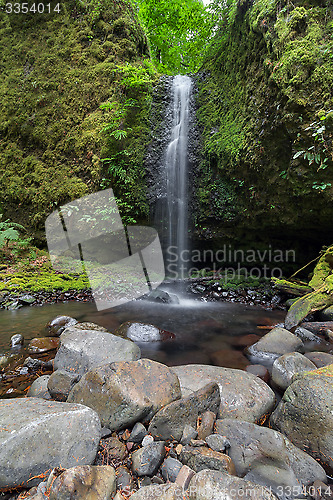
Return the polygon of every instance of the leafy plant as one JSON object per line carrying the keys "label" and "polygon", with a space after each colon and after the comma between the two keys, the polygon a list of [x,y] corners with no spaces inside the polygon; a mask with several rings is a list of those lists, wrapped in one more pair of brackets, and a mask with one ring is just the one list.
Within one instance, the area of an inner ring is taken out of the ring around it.
{"label": "leafy plant", "polygon": [[8,218],[6,221],[0,222],[0,247],[8,249],[10,242],[18,241],[20,238],[20,231],[25,231],[25,229],[22,225],[12,222]]}

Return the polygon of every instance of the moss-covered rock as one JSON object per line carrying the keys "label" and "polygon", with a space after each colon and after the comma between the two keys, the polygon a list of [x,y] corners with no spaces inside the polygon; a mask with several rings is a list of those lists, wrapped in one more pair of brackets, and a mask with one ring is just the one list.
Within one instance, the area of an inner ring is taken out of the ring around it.
{"label": "moss-covered rock", "polygon": [[[199,93],[199,116],[203,129],[202,171],[206,172],[198,189],[201,209],[197,216],[199,233],[204,226],[210,226],[215,234],[226,234],[228,228],[233,228],[233,234],[242,234],[245,228],[270,231],[270,237],[282,226],[287,233],[299,236],[304,229],[311,229],[329,237],[332,214],[333,184],[331,170],[333,166],[332,121],[333,97],[333,12],[329,2],[301,0],[295,2],[270,0],[231,2],[229,12],[214,39],[209,56],[198,79]],[[214,179],[214,190],[206,179]]]}
{"label": "moss-covered rock", "polygon": [[[112,0],[84,2],[77,0],[70,0],[61,4],[60,13],[2,15],[0,22],[0,49],[2,54],[0,94],[0,168],[1,210],[13,220],[21,221],[32,230],[42,229],[46,217],[57,206],[91,192],[111,185],[121,200],[121,207],[125,215],[131,212],[132,217],[144,217],[147,210],[144,197],[144,178],[143,156],[147,139],[150,89],[156,75],[150,63],[146,37],[129,0]],[[112,158],[107,162],[101,162],[102,158]],[[120,130],[124,132],[120,137],[115,133]],[[110,172],[112,160],[114,165]]]}

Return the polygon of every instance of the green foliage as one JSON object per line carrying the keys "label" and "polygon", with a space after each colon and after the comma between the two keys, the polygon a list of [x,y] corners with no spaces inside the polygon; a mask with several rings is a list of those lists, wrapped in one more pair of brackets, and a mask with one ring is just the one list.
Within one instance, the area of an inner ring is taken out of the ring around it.
{"label": "green foliage", "polygon": [[184,73],[195,71],[201,66],[202,56],[211,37],[214,24],[212,16],[208,8],[205,8],[200,0],[132,0],[138,7],[139,18],[144,26],[149,40],[152,57],[159,71],[168,74]]}
{"label": "green foliage", "polygon": [[22,255],[25,250],[28,249],[31,243],[32,239],[31,237],[22,237],[21,233],[27,230],[21,225],[17,223],[13,222],[8,219],[1,222],[2,215],[0,215],[0,254],[3,259],[13,261],[17,255]]}

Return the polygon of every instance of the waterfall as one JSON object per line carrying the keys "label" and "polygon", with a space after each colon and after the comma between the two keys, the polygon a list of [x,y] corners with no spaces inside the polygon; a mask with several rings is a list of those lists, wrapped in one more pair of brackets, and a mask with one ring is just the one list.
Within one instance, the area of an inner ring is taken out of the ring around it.
{"label": "waterfall", "polygon": [[188,250],[188,160],[187,156],[189,125],[189,105],[192,82],[188,76],[178,75],[173,78],[172,93],[173,91],[171,137],[166,149],[162,169],[162,182],[164,182],[164,194],[159,215],[162,220],[162,237],[166,270],[166,275],[174,279],[184,279],[187,268],[187,260],[184,250]]}

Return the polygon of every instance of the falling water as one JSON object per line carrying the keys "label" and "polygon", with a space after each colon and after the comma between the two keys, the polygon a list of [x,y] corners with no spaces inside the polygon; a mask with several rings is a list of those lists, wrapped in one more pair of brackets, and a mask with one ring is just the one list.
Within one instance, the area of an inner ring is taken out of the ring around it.
{"label": "falling water", "polygon": [[188,76],[176,75],[173,81],[173,118],[170,142],[166,148],[165,159],[163,167],[165,175],[164,177],[166,190],[166,196],[164,200],[162,211],[162,215],[165,227],[165,235],[164,239],[165,251],[166,273],[170,278],[183,279],[187,268],[184,250],[188,249],[188,210],[187,155],[189,124],[189,104],[192,81]]}

